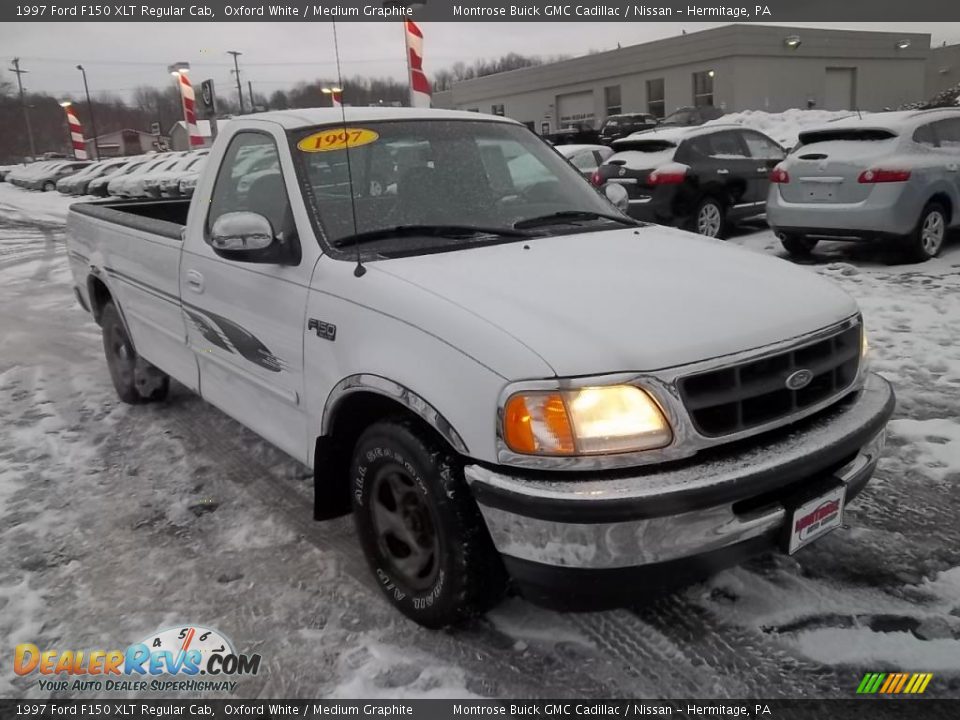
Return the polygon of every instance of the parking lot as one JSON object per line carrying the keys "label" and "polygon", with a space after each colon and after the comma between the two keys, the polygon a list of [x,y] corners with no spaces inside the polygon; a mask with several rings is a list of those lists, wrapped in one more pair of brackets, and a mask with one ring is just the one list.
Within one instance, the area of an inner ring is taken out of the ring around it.
{"label": "parking lot", "polygon": [[[20,642],[65,648],[123,647],[157,628],[187,621],[219,628],[244,652],[260,653],[264,661],[259,675],[241,680],[236,696],[428,697],[463,696],[569,697],[852,697],[864,672],[888,670],[934,672],[929,695],[960,697],[960,492],[960,243],[948,244],[940,257],[918,265],[891,264],[883,247],[823,242],[804,264],[842,286],[861,304],[869,334],[873,367],[893,383],[899,399],[884,458],[873,481],[848,511],[844,527],[792,557],[768,556],[646,605],[601,613],[557,614],[514,598],[468,628],[441,632],[425,630],[402,617],[383,599],[367,569],[349,519],[313,523],[310,472],[179,386],[164,405],[130,406],[118,402],[103,361],[99,329],[74,301],[64,247],[63,219],[70,200],[51,193],[33,194],[0,183],[0,337],[0,415],[7,430],[0,444],[0,644],[9,648]],[[786,257],[777,239],[763,226],[737,230],[729,241],[751,251]],[[0,678],[0,694],[49,698],[34,684]]]}

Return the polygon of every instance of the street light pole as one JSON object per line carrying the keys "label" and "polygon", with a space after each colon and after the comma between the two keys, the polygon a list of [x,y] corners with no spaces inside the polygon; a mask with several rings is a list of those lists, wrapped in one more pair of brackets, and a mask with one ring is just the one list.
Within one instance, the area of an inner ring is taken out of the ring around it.
{"label": "street light pole", "polygon": [[[238,51],[227,51],[227,54],[231,54],[233,57],[235,68],[235,75],[240,107],[240,114],[244,114],[244,105],[240,75],[238,64],[238,56],[242,55],[242,53]],[[252,97],[251,102],[252,104]]]}
{"label": "street light pole", "polygon": [[95,120],[93,108],[90,97],[86,73],[84,67],[78,64],[76,68],[82,72],[88,111],[90,117],[91,129],[93,136],[94,151],[97,160],[101,160],[98,138],[98,133]]}
{"label": "street light pole", "polygon": [[36,151],[29,114],[21,78],[21,74],[26,74],[28,71],[20,69],[19,58],[15,58],[11,61],[15,67],[7,69],[11,72],[14,72],[17,76],[17,80],[19,92],[19,96],[23,112],[28,138],[30,151],[32,159],[36,160]]}

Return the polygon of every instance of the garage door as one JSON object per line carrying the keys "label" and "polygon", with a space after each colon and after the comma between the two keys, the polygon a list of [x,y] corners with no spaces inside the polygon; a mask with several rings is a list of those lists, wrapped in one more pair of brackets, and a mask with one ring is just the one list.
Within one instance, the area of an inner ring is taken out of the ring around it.
{"label": "garage door", "polygon": [[560,128],[578,125],[585,125],[591,128],[595,128],[594,105],[593,91],[587,91],[557,96],[557,115]]}
{"label": "garage door", "polygon": [[856,68],[831,68],[827,67],[826,71],[824,97],[824,109],[831,110],[850,110],[855,109],[855,92]]}

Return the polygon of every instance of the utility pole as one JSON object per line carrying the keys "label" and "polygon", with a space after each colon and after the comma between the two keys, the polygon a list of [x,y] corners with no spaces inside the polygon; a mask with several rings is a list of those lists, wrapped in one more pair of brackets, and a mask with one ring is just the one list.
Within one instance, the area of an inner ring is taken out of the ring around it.
{"label": "utility pole", "polygon": [[93,141],[96,159],[100,161],[101,157],[98,140],[98,134],[95,120],[93,107],[91,102],[87,80],[87,76],[84,67],[78,64],[76,67],[82,74],[84,83],[87,106],[91,124],[91,128],[93,135]]}
{"label": "utility pole", "polygon": [[252,81],[248,80],[248,87],[249,91],[248,95],[250,102],[251,112],[255,112],[256,110],[253,89],[252,85]]}
{"label": "utility pole", "polygon": [[19,96],[23,112],[28,136],[31,158],[36,159],[36,151],[29,114],[21,78],[22,75],[27,73],[28,71],[20,69],[19,58],[15,58],[11,61],[15,67],[7,69],[11,72],[14,72],[17,76],[17,80],[19,92]]}
{"label": "utility pole", "polygon": [[244,105],[241,81],[237,57],[243,54],[238,51],[227,51],[227,53],[232,55],[234,60],[236,81],[240,107],[240,114],[244,114]]}

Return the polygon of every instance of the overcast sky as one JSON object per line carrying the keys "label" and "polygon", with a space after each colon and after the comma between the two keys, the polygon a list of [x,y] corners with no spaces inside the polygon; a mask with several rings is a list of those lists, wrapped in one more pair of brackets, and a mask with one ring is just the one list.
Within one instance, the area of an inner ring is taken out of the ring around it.
{"label": "overcast sky", "polygon": [[[220,95],[235,87],[229,50],[240,50],[241,79],[252,81],[256,92],[267,94],[302,80],[336,80],[331,23],[153,23],[134,24],[112,23],[7,23],[0,25],[1,79],[15,79],[6,69],[11,58],[20,56],[26,88],[66,97],[82,92],[82,81],[75,65],[85,64],[92,92],[109,91],[126,96],[137,85],[160,85],[170,80],[165,67],[175,61],[190,61],[194,81],[213,77]],[[496,57],[509,52],[546,56],[561,54],[574,56],[660,38],[719,26],[727,23],[549,23],[464,23],[423,23],[427,74],[457,62]],[[337,23],[344,77],[353,75],[405,77],[402,24],[398,23],[343,23]],[[930,33],[933,45],[960,43],[960,23],[807,23],[803,26]]]}

